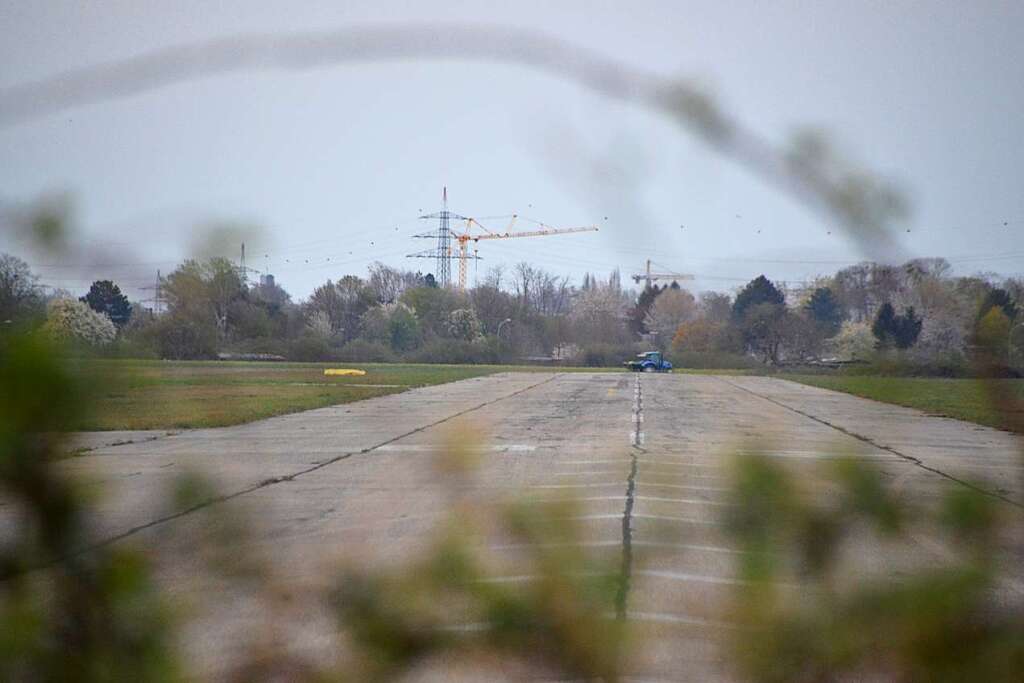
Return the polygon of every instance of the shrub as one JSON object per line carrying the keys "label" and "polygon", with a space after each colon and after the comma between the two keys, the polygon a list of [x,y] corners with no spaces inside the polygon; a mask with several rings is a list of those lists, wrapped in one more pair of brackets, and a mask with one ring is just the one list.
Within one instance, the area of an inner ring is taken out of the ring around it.
{"label": "shrub", "polygon": [[576,364],[588,367],[615,367],[620,366],[634,355],[635,351],[631,347],[611,344],[595,343],[584,347],[576,359]]}
{"label": "shrub", "polygon": [[886,353],[881,352],[873,355],[870,363],[843,369],[843,374],[860,375],[919,377],[969,377],[975,375],[974,370],[961,353],[954,352],[939,354],[927,359],[917,359],[901,353],[892,352]]}
{"label": "shrub", "polygon": [[677,353],[691,352],[706,353],[719,350],[726,325],[712,322],[702,318],[684,323],[678,326],[672,341],[672,350]]}
{"label": "shrub", "polygon": [[328,342],[324,337],[313,334],[307,334],[290,342],[284,355],[288,360],[300,362],[331,361],[333,352]]}
{"label": "shrub", "polygon": [[332,359],[354,362],[391,362],[395,360],[395,356],[389,347],[385,344],[356,339],[350,342],[334,353]]}
{"label": "shrub", "polygon": [[481,325],[475,313],[472,309],[461,308],[452,311],[448,314],[446,322],[446,328],[448,335],[454,339],[469,341],[474,340],[481,336]]}
{"label": "shrub", "polygon": [[248,354],[267,354],[279,356],[289,357],[292,350],[292,346],[287,340],[271,337],[259,337],[255,338],[245,339],[233,343],[224,350],[231,353]]}
{"label": "shrub", "polygon": [[396,304],[389,313],[388,324],[388,335],[390,343],[392,349],[399,352],[412,349],[419,345],[421,333],[420,323],[410,308],[402,304]]}
{"label": "shrub", "polygon": [[217,328],[211,323],[202,323],[183,316],[169,314],[161,317],[147,330],[147,334],[152,335],[153,345],[161,358],[174,360],[215,358],[218,340]]}
{"label": "shrub", "polygon": [[96,355],[101,357],[112,358],[149,359],[154,360],[159,358],[157,351],[149,340],[136,337],[127,337],[119,336],[114,342],[96,349]]}
{"label": "shrub", "polygon": [[457,364],[495,363],[500,360],[499,349],[497,345],[480,340],[472,342],[462,340],[440,339],[436,338],[423,345],[420,349],[406,355],[405,359],[411,362],[426,363]]}
{"label": "shrub", "polygon": [[675,367],[695,369],[759,369],[763,368],[762,364],[755,359],[747,355],[717,351],[698,352],[688,351],[680,351],[669,354],[669,359]]}
{"label": "shrub", "polygon": [[50,303],[43,329],[52,339],[77,345],[96,347],[104,346],[113,342],[116,336],[116,328],[108,317],[94,311],[85,302],[68,299],[57,299]]}
{"label": "shrub", "polygon": [[865,322],[845,322],[838,334],[826,343],[827,351],[842,360],[867,360],[874,356],[875,338],[869,324]]}

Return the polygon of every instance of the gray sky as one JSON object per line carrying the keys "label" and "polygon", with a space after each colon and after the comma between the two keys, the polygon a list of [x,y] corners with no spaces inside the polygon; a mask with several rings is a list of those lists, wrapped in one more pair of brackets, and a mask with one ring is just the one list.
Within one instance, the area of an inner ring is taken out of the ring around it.
{"label": "gray sky", "polygon": [[[62,255],[39,255],[4,234],[0,247],[28,258],[46,283],[80,291],[96,276],[114,276],[131,292],[197,249],[203,226],[221,223],[259,226],[247,237],[249,265],[269,269],[297,299],[326,279],[359,272],[372,260],[431,271],[434,263],[402,258],[431,244],[408,236],[432,227],[415,216],[439,208],[441,187],[447,184],[452,210],[475,217],[519,213],[555,226],[599,225],[601,233],[481,243],[479,269],[526,260],[579,280],[583,272],[640,271],[645,258],[699,278],[693,289],[731,289],[760,273],[789,282],[827,273],[862,257],[838,229],[685,134],[663,117],[524,67],[450,60],[334,66],[300,71],[255,71],[204,78],[0,128],[0,201],[17,202],[56,192],[71,193],[80,230],[79,248]],[[130,57],[159,47],[244,33],[330,29],[368,22],[479,22],[537,29],[658,74],[693,78],[708,88],[732,116],[775,143],[804,126],[824,127],[847,155],[902,185],[914,212],[897,230],[910,254],[949,257],[958,272],[1024,272],[1024,201],[1018,168],[1024,153],[1024,2],[585,2],[445,3],[201,1],[0,2],[0,89],[78,67]],[[505,228],[504,220],[484,221],[491,228]]]}

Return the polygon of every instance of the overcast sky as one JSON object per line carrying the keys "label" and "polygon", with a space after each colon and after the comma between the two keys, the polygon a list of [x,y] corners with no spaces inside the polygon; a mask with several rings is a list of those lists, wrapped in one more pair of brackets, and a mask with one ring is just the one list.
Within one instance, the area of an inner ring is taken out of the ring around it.
{"label": "overcast sky", "polygon": [[[422,60],[283,71],[263,70],[201,78],[0,128],[0,201],[11,204],[61,192],[73,197],[79,235],[76,249],[66,255],[35,254],[8,234],[0,237],[0,247],[26,257],[47,284],[81,291],[95,277],[112,276],[137,297],[138,288],[201,247],[206,225],[248,225],[248,265],[270,270],[297,299],[328,278],[364,271],[372,260],[431,272],[434,263],[403,258],[432,244],[409,236],[434,227],[416,216],[439,208],[442,186],[448,186],[451,210],[477,217],[519,213],[555,226],[599,225],[600,233],[481,242],[479,269],[526,260],[579,280],[584,272],[639,272],[648,257],[664,268],[698,275],[694,288],[730,290],[759,273],[794,283],[862,258],[851,242],[825,220],[711,151],[656,113],[603,98],[576,85],[521,66]],[[802,126],[823,127],[846,154],[905,188],[913,213],[897,232],[908,254],[949,257],[958,272],[1024,272],[1024,196],[1019,168],[1024,154],[1024,2],[442,2],[112,1],[0,1],[0,90],[74,68],[135,56],[156,48],[237,34],[331,29],[371,22],[479,22],[540,30],[657,74],[693,78],[710,90],[729,114],[773,142],[783,143]],[[504,230],[504,218],[481,222]]]}

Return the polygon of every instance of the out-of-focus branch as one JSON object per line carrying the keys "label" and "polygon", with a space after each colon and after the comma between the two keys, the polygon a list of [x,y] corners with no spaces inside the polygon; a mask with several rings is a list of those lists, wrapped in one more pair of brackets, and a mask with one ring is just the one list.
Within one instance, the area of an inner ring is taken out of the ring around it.
{"label": "out-of-focus branch", "polygon": [[902,215],[905,208],[898,193],[876,178],[837,159],[819,137],[812,145],[798,144],[791,150],[780,149],[725,114],[709,96],[691,85],[622,63],[538,31],[486,25],[395,24],[284,34],[253,34],[163,48],[132,58],[68,71],[48,78],[0,90],[0,128],[50,115],[72,107],[124,97],[179,82],[238,71],[268,69],[308,69],[339,64],[422,59],[455,59],[516,64],[544,71],[579,84],[609,98],[635,103],[667,116],[725,156],[732,158],[757,176],[839,223],[869,256],[890,259],[905,257],[887,229],[889,221]]}

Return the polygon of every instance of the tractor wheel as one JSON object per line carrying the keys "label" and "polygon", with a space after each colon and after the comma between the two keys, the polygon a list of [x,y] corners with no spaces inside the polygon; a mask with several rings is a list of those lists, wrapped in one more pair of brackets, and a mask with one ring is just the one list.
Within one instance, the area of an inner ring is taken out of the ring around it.
{"label": "tractor wheel", "polygon": [[643,368],[643,372],[648,373],[652,373],[656,372],[656,369],[652,366],[647,366]]}

